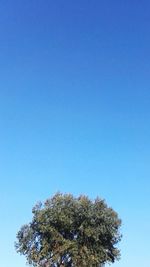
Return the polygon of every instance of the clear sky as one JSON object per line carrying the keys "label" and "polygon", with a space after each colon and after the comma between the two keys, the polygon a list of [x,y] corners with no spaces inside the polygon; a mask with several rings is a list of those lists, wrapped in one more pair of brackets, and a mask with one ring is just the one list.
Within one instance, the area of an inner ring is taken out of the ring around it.
{"label": "clear sky", "polygon": [[93,198],[99,196],[106,199],[107,203],[117,211],[123,222],[122,230],[123,239],[120,245],[122,253],[121,260],[112,266],[117,267],[149,267],[150,191],[150,24],[150,2],[145,0],[141,1],[83,0],[0,0],[0,7],[0,175],[0,240],[1,267],[25,267],[25,258],[16,254],[14,247],[15,236],[21,225],[30,221],[32,207],[37,201],[46,199],[57,191],[70,192],[76,195],[85,194]]}

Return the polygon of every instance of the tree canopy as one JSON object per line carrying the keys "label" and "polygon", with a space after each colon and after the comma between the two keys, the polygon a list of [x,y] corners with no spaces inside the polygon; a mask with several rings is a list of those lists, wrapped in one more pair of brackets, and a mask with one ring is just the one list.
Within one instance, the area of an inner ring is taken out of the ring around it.
{"label": "tree canopy", "polygon": [[21,227],[20,231],[17,234],[17,241],[15,245],[17,252],[26,256],[27,263],[37,267],[85,267],[99,267],[106,263],[112,263],[119,258],[120,252],[117,245],[121,238],[120,230],[121,222],[117,214],[113,209],[108,207],[104,200],[97,198],[93,201],[86,196],[75,197],[70,194],[64,194],[58,193],[44,202],[44,204],[40,203],[35,206],[32,211],[33,213],[33,218],[31,222]]}

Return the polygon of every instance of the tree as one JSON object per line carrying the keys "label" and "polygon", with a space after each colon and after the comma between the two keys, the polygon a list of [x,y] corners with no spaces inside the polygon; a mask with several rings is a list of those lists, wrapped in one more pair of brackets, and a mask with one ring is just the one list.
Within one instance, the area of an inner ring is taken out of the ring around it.
{"label": "tree", "polygon": [[90,267],[99,267],[106,263],[112,263],[119,258],[120,252],[115,245],[121,240],[121,235],[119,231],[121,225],[121,221],[118,217],[117,213],[111,208],[108,207],[104,200],[98,198],[93,201],[85,196],[74,197],[70,194],[64,194],[57,193],[51,198],[47,200],[44,204],[40,203],[35,206],[32,211],[33,213],[33,217],[32,222],[26,225],[22,226],[20,230],[17,234],[17,241],[15,245],[17,252],[26,256],[27,262],[28,263],[34,266],[41,267]]}

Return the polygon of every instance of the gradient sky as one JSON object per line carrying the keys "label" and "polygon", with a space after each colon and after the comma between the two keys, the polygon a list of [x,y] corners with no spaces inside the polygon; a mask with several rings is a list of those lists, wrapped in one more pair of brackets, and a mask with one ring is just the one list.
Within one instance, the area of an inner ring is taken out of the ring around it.
{"label": "gradient sky", "polygon": [[141,1],[67,0],[0,0],[0,7],[0,175],[0,211],[1,215],[0,226],[0,239],[1,267],[25,267],[25,257],[16,254],[14,247],[16,233],[22,224],[30,222],[32,216],[31,211],[33,206],[37,201],[46,199],[58,191],[65,192],[70,192],[75,195],[84,194],[94,198],[98,195],[117,211],[123,222],[122,229],[123,239],[120,245],[122,254],[121,260],[112,266],[117,267],[149,267],[150,207],[150,81],[150,2],[145,0]]}

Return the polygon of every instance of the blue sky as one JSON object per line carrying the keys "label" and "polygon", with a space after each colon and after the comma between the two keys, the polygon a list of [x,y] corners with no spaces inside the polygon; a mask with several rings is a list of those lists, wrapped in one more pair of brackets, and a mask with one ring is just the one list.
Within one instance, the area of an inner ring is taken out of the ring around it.
{"label": "blue sky", "polygon": [[122,255],[121,260],[112,266],[117,267],[148,266],[149,253],[149,239],[150,217],[149,207],[150,201],[150,170],[149,165],[150,157],[149,153],[150,149],[150,84],[149,80],[150,66],[150,19],[149,15],[150,5],[149,1],[100,1],[78,0],[74,1],[28,0],[0,0],[0,152],[0,209],[1,213],[0,228],[1,241],[0,245],[1,257],[1,267],[25,267],[25,258],[17,255],[14,249],[14,244],[16,233],[22,224],[30,221],[32,217],[31,210],[33,206],[37,201],[46,199],[57,191],[74,193],[74,195],[85,194],[93,198],[98,195],[106,199],[107,203],[117,211],[123,222],[122,230],[123,239],[120,245]]}

